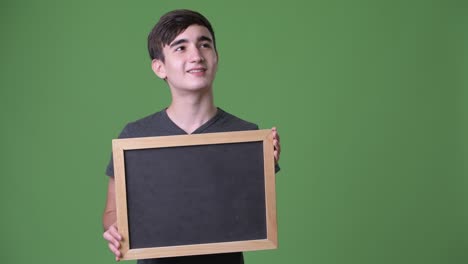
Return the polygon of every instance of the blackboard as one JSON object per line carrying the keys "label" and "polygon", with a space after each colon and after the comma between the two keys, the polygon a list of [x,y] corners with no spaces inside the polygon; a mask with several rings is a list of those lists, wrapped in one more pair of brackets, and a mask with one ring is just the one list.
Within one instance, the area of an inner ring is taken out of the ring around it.
{"label": "blackboard", "polygon": [[175,136],[119,139],[113,140],[113,148],[116,188],[117,216],[119,230],[123,237],[122,249],[123,259],[137,259],[269,249],[277,247],[274,164],[271,130],[249,131]]}

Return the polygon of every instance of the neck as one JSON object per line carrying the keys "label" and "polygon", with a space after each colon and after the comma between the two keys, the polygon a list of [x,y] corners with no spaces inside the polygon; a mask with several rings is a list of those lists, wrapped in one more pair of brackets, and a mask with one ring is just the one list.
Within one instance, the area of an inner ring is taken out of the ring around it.
{"label": "neck", "polygon": [[188,93],[183,95],[175,95],[173,92],[172,101],[166,112],[170,119],[178,126],[186,132],[190,134],[217,114],[217,109],[214,103],[212,92],[210,88],[207,92]]}

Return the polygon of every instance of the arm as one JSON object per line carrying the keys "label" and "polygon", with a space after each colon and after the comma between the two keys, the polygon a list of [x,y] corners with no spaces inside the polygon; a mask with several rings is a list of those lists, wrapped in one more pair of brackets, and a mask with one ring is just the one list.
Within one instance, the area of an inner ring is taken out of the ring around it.
{"label": "arm", "polygon": [[113,252],[118,262],[120,260],[121,254],[119,250],[120,246],[120,242],[122,239],[121,235],[118,232],[116,224],[116,214],[115,191],[115,181],[113,177],[109,177],[106,206],[104,212],[102,222],[103,220],[103,226],[105,231],[102,236],[107,240],[109,249]]}

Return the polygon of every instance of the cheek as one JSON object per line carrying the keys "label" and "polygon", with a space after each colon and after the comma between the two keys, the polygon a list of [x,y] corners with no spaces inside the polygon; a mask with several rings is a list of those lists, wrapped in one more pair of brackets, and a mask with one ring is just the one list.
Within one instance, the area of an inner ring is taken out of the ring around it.
{"label": "cheek", "polygon": [[213,67],[215,71],[217,70],[218,62],[217,56],[215,56],[213,60]]}
{"label": "cheek", "polygon": [[167,68],[170,72],[174,74],[174,73],[176,74],[182,71],[183,71],[183,64],[179,63],[171,63]]}

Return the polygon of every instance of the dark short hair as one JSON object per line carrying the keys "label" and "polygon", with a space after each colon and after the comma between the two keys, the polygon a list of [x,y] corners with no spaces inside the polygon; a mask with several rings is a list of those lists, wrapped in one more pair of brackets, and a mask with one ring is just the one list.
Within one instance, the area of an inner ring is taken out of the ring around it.
{"label": "dark short hair", "polygon": [[157,59],[164,62],[164,55],[162,51],[163,47],[170,44],[178,35],[191,25],[198,25],[206,27],[212,35],[214,48],[216,52],[215,34],[209,21],[204,16],[197,12],[190,10],[181,9],[177,10],[171,11],[162,16],[148,35],[148,49],[151,59]]}

